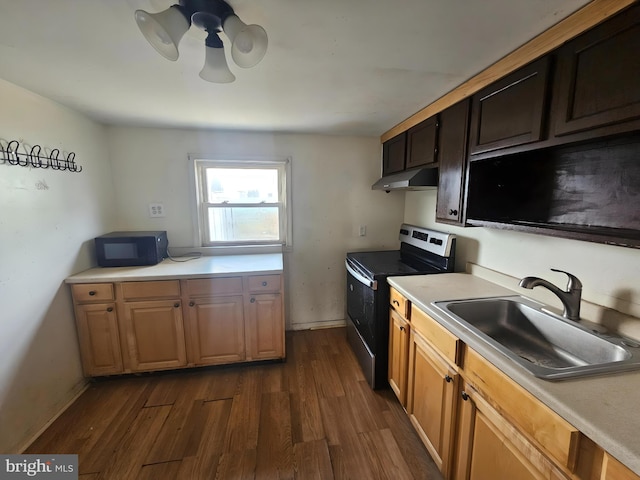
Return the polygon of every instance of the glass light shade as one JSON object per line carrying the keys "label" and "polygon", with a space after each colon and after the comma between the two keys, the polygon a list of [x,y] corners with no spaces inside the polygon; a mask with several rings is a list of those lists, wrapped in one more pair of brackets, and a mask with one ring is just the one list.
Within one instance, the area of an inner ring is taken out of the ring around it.
{"label": "glass light shade", "polygon": [[232,42],[231,54],[234,61],[238,66],[245,68],[249,68],[254,66],[260,62],[266,53],[268,42],[268,38],[265,30],[260,25],[247,25],[243,22],[235,15],[230,15],[225,21],[223,27],[224,31]]}
{"label": "glass light shade", "polygon": [[223,48],[206,47],[205,60],[204,66],[199,75],[204,80],[215,83],[230,83],[234,81],[235,77],[228,67]]}
{"label": "glass light shade", "polygon": [[142,10],[135,11],[135,19],[142,33],[150,44],[163,56],[169,60],[174,61],[178,59],[179,54],[178,49],[178,45],[182,37],[190,27],[190,21],[186,19],[177,6],[173,6],[156,14],[151,14]]}

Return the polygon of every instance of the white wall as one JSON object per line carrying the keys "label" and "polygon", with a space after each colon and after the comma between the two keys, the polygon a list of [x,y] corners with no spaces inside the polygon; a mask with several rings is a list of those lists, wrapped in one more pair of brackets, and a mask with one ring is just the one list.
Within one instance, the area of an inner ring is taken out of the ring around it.
{"label": "white wall", "polygon": [[84,169],[80,174],[0,164],[0,334],[0,452],[15,452],[74,396],[85,384],[81,369],[70,292],[62,282],[68,275],[90,267],[92,256],[87,242],[95,236],[109,230],[112,225],[113,190],[107,152],[106,132],[103,127],[66,108],[0,79],[0,139],[4,142],[15,139],[49,148],[57,148],[64,152],[75,151],[77,161]]}
{"label": "white wall", "polygon": [[[566,276],[548,270],[554,268],[571,272],[583,282],[583,299],[635,316],[640,318],[640,249],[628,248],[526,233],[477,227],[464,228],[435,223],[436,190],[431,191],[407,192],[405,207],[405,221],[455,233],[458,237],[456,264],[456,271],[464,271],[467,261],[518,278],[531,275],[544,278],[563,288],[566,284]],[[545,297],[555,301],[553,295]]]}
{"label": "white wall", "polygon": [[[171,246],[192,247],[192,227],[187,154],[192,153],[209,154],[216,158],[292,157],[293,249],[285,254],[288,304],[288,328],[299,329],[342,322],[345,316],[345,277],[344,260],[346,251],[396,248],[398,233],[404,210],[404,194],[371,191],[370,187],[380,176],[380,146],[378,138],[310,135],[197,131],[168,129],[111,127],[109,131],[109,141],[119,208],[119,229],[167,229]],[[163,202],[166,213],[166,218],[148,218],[148,204],[152,202]],[[367,225],[366,237],[358,237],[359,225]]]}

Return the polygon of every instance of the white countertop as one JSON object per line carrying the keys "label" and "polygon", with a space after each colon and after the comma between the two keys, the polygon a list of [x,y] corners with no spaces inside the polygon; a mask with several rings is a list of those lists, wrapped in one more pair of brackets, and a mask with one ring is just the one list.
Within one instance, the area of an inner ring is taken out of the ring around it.
{"label": "white countertop", "polygon": [[452,300],[517,294],[521,293],[468,274],[453,273],[435,275],[392,277],[388,278],[389,283],[422,310],[430,315],[511,378],[638,475],[640,475],[640,416],[637,409],[640,404],[640,371],[555,381],[548,381],[537,378],[486,343],[469,335],[445,314],[430,304],[434,301]]}
{"label": "white countertop", "polygon": [[136,281],[184,278],[198,278],[249,273],[258,273],[262,274],[279,273],[283,272],[283,259],[281,253],[265,254],[205,256],[187,261],[173,261],[167,258],[157,265],[149,266],[127,267],[96,267],[71,276],[66,279],[65,283],[82,283],[105,282]]}

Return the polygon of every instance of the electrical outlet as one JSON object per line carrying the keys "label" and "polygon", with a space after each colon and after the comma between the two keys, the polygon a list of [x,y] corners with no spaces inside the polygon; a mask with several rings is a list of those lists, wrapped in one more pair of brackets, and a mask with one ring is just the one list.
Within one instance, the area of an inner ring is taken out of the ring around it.
{"label": "electrical outlet", "polygon": [[366,225],[360,225],[359,230],[359,236],[363,237],[366,236]]}
{"label": "electrical outlet", "polygon": [[162,203],[150,203],[149,206],[149,216],[152,217],[165,217],[165,212],[164,207]]}

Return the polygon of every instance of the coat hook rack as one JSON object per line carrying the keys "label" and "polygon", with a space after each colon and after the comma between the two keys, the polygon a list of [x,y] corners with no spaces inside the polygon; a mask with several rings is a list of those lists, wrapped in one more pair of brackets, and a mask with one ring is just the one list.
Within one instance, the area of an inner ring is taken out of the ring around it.
{"label": "coat hook rack", "polygon": [[20,147],[20,141],[13,140],[6,143],[6,147],[0,140],[0,163],[28,167],[66,171],[78,173],[82,171],[82,167],[75,162],[75,153],[71,152],[65,156],[60,157],[61,153],[59,149],[52,149],[47,156],[40,145],[33,145],[30,149],[23,144],[23,153],[19,153]]}

